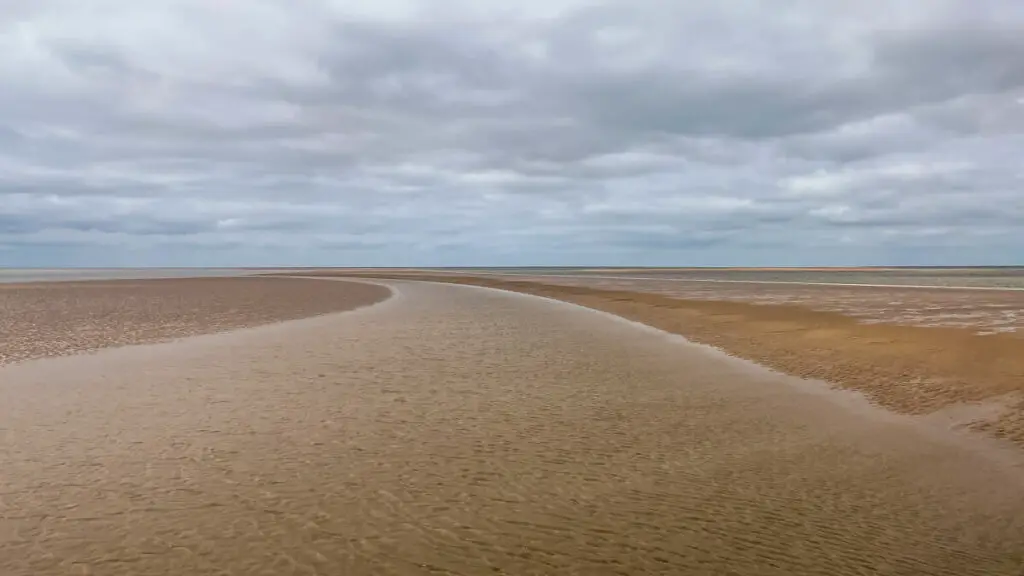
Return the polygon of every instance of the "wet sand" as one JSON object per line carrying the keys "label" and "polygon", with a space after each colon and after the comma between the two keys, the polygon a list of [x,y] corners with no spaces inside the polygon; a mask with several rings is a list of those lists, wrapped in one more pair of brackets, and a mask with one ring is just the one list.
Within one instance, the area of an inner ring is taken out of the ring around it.
{"label": "wet sand", "polygon": [[395,282],[400,296],[361,310],[160,344],[104,350],[94,354],[31,361],[0,368],[3,483],[0,493],[0,573],[10,576],[64,574],[140,575],[171,574],[640,574],[847,575],[862,574],[1019,575],[1024,564],[1024,473],[1019,453],[948,429],[873,409],[808,383],[769,372],[620,319],[557,302],[472,287]]}
{"label": "wet sand", "polygon": [[387,297],[387,290],[374,285],[343,283],[316,283],[288,278],[252,277],[248,278],[189,278],[10,284],[0,284],[0,365],[41,357],[80,353],[107,347],[156,342],[345,310],[375,302]]}
{"label": "wet sand", "polygon": [[[903,287],[843,287],[833,286],[725,284],[699,288],[677,282],[665,287],[654,280],[607,280],[591,278],[509,277],[365,271],[343,274],[408,278],[496,287],[568,301],[635,320],[716,348],[791,375],[819,380],[862,393],[879,406],[905,414],[928,415],[953,426],[971,428],[1024,446],[1024,332],[992,329],[983,315],[973,315],[973,323],[937,326],[914,315],[915,322],[905,322],[905,316],[872,308],[872,303],[889,302],[906,313],[914,308],[935,315],[996,307],[1024,311],[1024,291],[910,289]],[[338,275],[331,271],[318,271],[318,275]]]}
{"label": "wet sand", "polygon": [[714,279],[636,278],[581,274],[568,276],[528,276],[505,279],[530,281],[553,285],[587,287],[610,290],[649,293],[690,300],[729,301],[771,305],[795,305],[813,310],[836,312],[869,323],[883,323],[916,326],[954,327],[971,329],[980,334],[1005,333],[1024,335],[1024,290],[989,287],[970,287],[966,288],[893,285],[857,285],[826,283],[802,283],[786,281],[747,281]]}
{"label": "wet sand", "polygon": [[[577,275],[617,277],[639,277],[688,281],[742,282],[753,283],[827,284],[909,286],[966,287],[981,289],[1006,288],[1024,290],[1024,267],[909,268],[903,267],[882,268],[832,267],[804,267],[800,268],[691,268],[573,269],[570,274]],[[567,269],[557,270],[534,270],[534,274],[547,276],[571,272]]]}

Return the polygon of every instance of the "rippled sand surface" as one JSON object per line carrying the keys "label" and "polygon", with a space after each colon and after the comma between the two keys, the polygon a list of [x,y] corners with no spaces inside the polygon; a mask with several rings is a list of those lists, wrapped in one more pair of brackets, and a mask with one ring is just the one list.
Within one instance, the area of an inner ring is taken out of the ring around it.
{"label": "rippled sand surface", "polygon": [[890,417],[815,389],[593,311],[529,297],[476,288],[395,282],[401,296],[364,310],[167,343],[0,367],[0,575],[309,574],[822,574],[1021,574],[1024,567],[1024,478],[1017,454],[900,417]]}
{"label": "rippled sand surface", "polygon": [[856,318],[865,323],[885,323],[906,325],[966,328],[981,334],[1009,333],[1024,336],[1024,289],[1015,284],[1005,291],[998,287],[976,286],[965,289],[909,287],[896,284],[885,286],[829,284],[804,284],[787,281],[749,281],[682,278],[636,278],[581,274],[540,276],[519,275],[514,278],[557,285],[652,293],[683,299],[746,302],[768,305],[796,305],[815,310],[836,312]]}

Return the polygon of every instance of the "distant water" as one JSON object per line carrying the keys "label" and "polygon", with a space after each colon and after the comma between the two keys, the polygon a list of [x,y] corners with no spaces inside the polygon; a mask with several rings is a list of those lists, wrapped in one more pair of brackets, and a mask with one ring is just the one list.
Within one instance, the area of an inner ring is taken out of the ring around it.
{"label": "distant water", "polygon": [[76,268],[32,269],[0,268],[0,283],[68,281],[89,280],[168,278],[201,277],[220,277],[245,275],[252,272],[242,269],[214,268]]}

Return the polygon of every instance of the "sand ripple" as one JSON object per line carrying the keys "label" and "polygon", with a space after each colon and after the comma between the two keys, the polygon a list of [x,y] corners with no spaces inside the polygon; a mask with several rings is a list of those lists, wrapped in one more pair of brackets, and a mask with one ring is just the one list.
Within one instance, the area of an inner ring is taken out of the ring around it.
{"label": "sand ripple", "polygon": [[563,286],[575,286],[649,293],[691,300],[748,302],[767,305],[795,305],[814,310],[836,312],[870,323],[967,328],[981,334],[1010,333],[1024,335],[1024,292],[1018,287],[1007,290],[988,289],[984,290],[926,289],[901,286],[852,286],[820,284],[812,285],[785,282],[773,283],[717,282],[689,281],[685,278],[616,278],[612,276],[590,276],[581,274],[574,276],[520,276],[516,278]]}
{"label": "sand ripple", "polygon": [[1020,574],[1024,563],[1024,501],[1019,471],[929,429],[844,408],[823,396],[808,395],[781,376],[772,376],[590,312],[555,303],[466,287],[406,284],[402,296],[374,308],[173,343],[33,362],[0,369],[0,573],[5,575],[298,574],[822,574]]}

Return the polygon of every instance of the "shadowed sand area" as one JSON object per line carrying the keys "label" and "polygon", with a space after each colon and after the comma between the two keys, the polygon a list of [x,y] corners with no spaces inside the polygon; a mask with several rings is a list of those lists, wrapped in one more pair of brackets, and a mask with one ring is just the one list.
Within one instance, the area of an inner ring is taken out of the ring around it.
{"label": "shadowed sand area", "polygon": [[641,326],[568,304],[481,288],[396,281],[397,297],[361,310],[161,344],[105,350],[95,354],[33,361],[0,368],[0,414],[3,468],[0,507],[0,575],[297,574],[815,574],[831,576],[865,574],[1019,575],[1024,567],[1024,470],[1016,451],[866,407],[815,386],[751,366]]}

